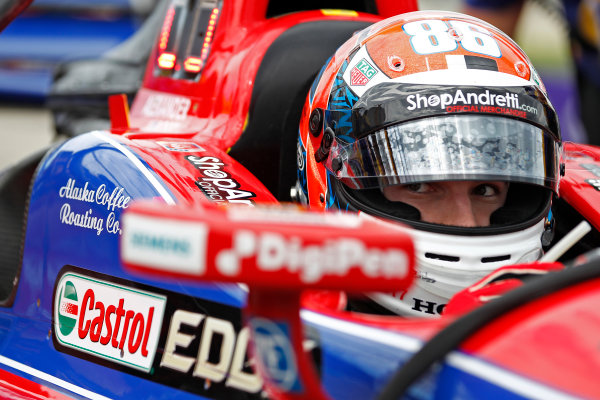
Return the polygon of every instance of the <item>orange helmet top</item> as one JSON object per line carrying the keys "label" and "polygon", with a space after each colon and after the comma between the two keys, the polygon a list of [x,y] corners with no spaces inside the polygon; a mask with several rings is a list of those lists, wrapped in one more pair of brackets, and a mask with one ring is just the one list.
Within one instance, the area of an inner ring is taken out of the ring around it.
{"label": "orange helmet top", "polygon": [[[370,178],[395,177],[394,183],[413,182],[429,174],[436,180],[452,177],[435,172],[403,177],[398,167],[387,169],[380,164],[400,149],[390,147],[387,154],[367,154],[365,148],[357,149],[357,142],[377,131],[418,119],[454,115],[475,115],[481,117],[498,117],[493,122],[505,124],[507,120],[518,121],[540,129],[533,141],[524,147],[538,153],[544,145],[552,147],[550,154],[543,153],[543,164],[525,165],[524,159],[535,154],[522,154],[519,160],[509,154],[492,155],[493,160],[501,157],[523,168],[518,171],[506,171],[506,176],[530,183],[538,183],[557,191],[560,135],[557,117],[542,82],[525,53],[508,37],[498,29],[480,20],[463,14],[434,11],[421,11],[398,15],[375,24],[356,34],[341,47],[323,68],[313,85],[307,99],[300,124],[299,158],[306,172],[305,190],[309,204],[318,207],[326,207],[324,199],[328,192],[326,170],[351,187],[360,188],[376,185]],[[483,171],[485,166],[481,164],[476,166],[460,166],[463,180],[477,168]],[[356,169],[357,161],[363,162],[367,156],[372,159]],[[523,147],[523,141],[510,143],[510,138],[507,144]],[[497,178],[505,173],[491,171]],[[349,155],[359,159],[349,160]]]}

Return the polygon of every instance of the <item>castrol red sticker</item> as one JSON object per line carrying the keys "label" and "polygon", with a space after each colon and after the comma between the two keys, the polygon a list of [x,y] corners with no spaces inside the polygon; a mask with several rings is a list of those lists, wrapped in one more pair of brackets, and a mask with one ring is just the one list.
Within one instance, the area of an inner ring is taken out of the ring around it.
{"label": "castrol red sticker", "polygon": [[166,301],[166,296],[72,272],[67,272],[60,279],[56,288],[54,300],[54,331],[56,339],[61,345],[116,363],[147,372],[152,366],[158,344]]}

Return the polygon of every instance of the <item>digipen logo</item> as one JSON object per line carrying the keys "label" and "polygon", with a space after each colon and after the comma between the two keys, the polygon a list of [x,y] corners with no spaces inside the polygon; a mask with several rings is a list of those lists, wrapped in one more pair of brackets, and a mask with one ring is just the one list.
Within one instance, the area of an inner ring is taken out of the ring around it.
{"label": "digipen logo", "polygon": [[57,286],[54,309],[56,346],[64,346],[77,353],[84,353],[92,357],[97,357],[144,371],[149,372],[156,352],[166,301],[165,296],[110,282],[75,273],[64,273]]}
{"label": "digipen logo", "polygon": [[318,244],[305,244],[300,237],[286,237],[277,233],[269,232],[256,233],[245,230],[240,230],[233,236],[233,248],[224,250],[217,255],[216,262],[217,269],[226,276],[234,276],[240,273],[241,267],[241,261],[245,258],[255,257],[257,268],[264,271],[276,271],[284,269],[294,273],[298,273],[301,280],[307,283],[317,282],[325,275],[333,275],[344,276],[352,268],[358,268],[368,277],[392,277],[405,278],[408,272],[408,258],[405,252],[400,249],[391,248],[385,249],[369,248],[359,239],[339,237],[330,239]]}

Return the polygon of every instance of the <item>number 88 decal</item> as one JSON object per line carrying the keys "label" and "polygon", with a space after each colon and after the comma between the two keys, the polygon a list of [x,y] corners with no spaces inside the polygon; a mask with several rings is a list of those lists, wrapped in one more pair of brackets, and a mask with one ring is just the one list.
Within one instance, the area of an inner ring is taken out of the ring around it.
{"label": "number 88 decal", "polygon": [[496,41],[491,35],[489,31],[482,27],[462,21],[448,21],[451,27],[448,27],[446,22],[439,20],[423,20],[408,23],[403,26],[404,31],[409,35],[411,44],[416,53],[424,55],[429,54],[452,51],[457,49],[459,43],[467,51],[499,58],[502,54]]}

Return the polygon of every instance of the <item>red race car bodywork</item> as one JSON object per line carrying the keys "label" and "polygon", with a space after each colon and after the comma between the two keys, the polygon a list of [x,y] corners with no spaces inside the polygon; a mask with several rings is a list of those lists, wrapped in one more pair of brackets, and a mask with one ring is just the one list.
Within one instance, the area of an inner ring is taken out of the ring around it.
{"label": "red race car bodywork", "polygon": [[3,293],[1,320],[22,328],[23,336],[7,328],[0,345],[1,396],[41,398],[121,397],[192,398],[260,398],[263,391],[276,398],[451,398],[600,398],[600,387],[595,380],[600,367],[598,351],[600,262],[593,250],[599,246],[600,148],[564,143],[565,172],[556,206],[561,215],[556,239],[564,238],[580,221],[589,221],[593,232],[575,241],[559,260],[570,267],[557,272],[555,263],[518,266],[529,275],[544,268],[542,276],[476,308],[459,304],[453,312],[436,319],[418,319],[347,312],[346,297],[365,292],[405,290],[416,276],[412,237],[386,224],[349,213],[338,215],[306,210],[287,204],[295,178],[299,114],[313,79],[337,47],[357,31],[388,16],[417,9],[416,1],[374,1],[378,14],[325,9],[278,14],[267,1],[170,2],[141,86],[130,108],[123,95],[110,98],[111,130],[81,134],[27,163],[20,203],[14,229],[25,233],[14,252],[23,256],[4,281],[13,283]]}

